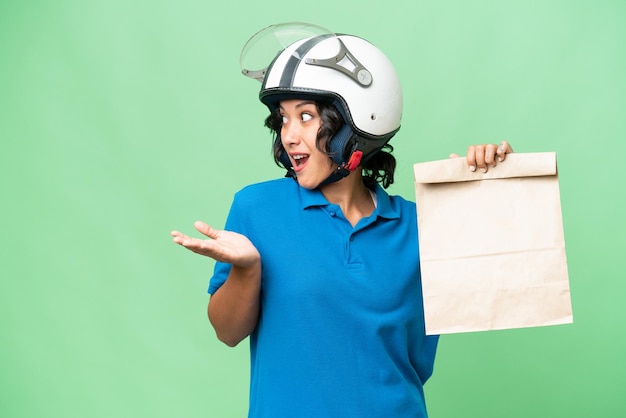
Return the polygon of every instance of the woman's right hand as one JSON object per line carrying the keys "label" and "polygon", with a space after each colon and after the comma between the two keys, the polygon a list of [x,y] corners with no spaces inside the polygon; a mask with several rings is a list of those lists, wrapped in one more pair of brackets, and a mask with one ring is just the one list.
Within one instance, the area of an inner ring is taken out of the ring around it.
{"label": "woman's right hand", "polygon": [[190,237],[178,231],[172,231],[171,234],[174,242],[198,254],[206,256],[218,261],[227,263],[244,268],[252,266],[260,261],[260,255],[257,249],[247,237],[241,234],[229,231],[215,229],[203,222],[198,221],[193,224],[197,231],[198,231],[210,239],[201,239]]}
{"label": "woman's right hand", "polygon": [[[507,154],[513,153],[513,149],[507,141],[503,141],[499,144],[490,144],[470,145],[467,150],[466,160],[470,171],[474,171],[478,168],[481,172],[486,173],[489,167],[495,167],[498,162],[503,162],[505,159]],[[450,158],[458,158],[459,154],[450,154]]]}

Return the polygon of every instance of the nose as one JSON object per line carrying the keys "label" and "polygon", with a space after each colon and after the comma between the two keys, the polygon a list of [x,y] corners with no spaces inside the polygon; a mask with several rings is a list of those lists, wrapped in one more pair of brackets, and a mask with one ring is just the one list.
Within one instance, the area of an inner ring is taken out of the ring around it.
{"label": "nose", "polygon": [[281,130],[281,137],[284,147],[287,148],[287,147],[299,144],[301,139],[301,131],[300,126],[296,123],[287,123],[282,125]]}

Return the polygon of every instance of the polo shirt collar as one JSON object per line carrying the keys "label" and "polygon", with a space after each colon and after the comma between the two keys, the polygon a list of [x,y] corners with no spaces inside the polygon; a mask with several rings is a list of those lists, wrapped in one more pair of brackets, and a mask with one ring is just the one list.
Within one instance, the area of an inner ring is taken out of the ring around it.
{"label": "polo shirt collar", "polygon": [[378,202],[377,208],[375,212],[378,216],[389,219],[396,219],[400,218],[400,213],[392,206],[390,197],[388,193],[377,182],[375,190]]}
{"label": "polo shirt collar", "polygon": [[319,189],[310,190],[303,187],[298,186],[300,197],[301,208],[304,209],[315,206],[325,206],[330,204],[324,196]]}
{"label": "polo shirt collar", "polygon": [[[400,215],[397,210],[393,208],[390,197],[386,191],[378,184],[376,184],[377,207],[374,214],[380,217],[390,219],[396,219],[400,217]],[[310,190],[302,187],[298,187],[300,195],[301,208],[304,210],[310,207],[319,206],[326,206],[330,204],[319,189]]]}

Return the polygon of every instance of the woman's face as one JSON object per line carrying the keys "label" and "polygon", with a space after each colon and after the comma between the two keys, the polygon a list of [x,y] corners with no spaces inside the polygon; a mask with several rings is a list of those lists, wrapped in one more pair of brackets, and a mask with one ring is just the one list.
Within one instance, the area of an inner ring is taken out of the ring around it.
{"label": "woman's face", "polygon": [[318,131],[321,125],[321,119],[314,101],[295,99],[282,101],[279,108],[282,119],[281,134],[282,144],[288,155],[299,184],[303,187],[309,189],[314,189],[336,169],[337,165],[326,155],[319,150],[316,145]]}

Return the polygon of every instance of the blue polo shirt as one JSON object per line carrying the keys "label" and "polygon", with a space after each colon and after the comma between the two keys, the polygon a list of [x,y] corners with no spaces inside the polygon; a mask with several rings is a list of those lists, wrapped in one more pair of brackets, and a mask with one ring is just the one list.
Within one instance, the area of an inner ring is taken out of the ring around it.
{"label": "blue polo shirt", "polygon": [[[425,335],[419,263],[415,204],[397,196],[390,196],[378,185],[376,190],[377,208],[371,216],[360,220],[354,228],[347,220],[338,205],[330,204],[320,191],[301,188],[294,180],[285,178],[248,186],[235,195],[225,228],[246,235],[260,252],[262,265],[261,313],[257,327],[250,337],[251,360],[250,417],[285,418],[352,418],[427,417],[422,386],[432,373],[438,337]],[[226,279],[230,268],[230,264],[216,263],[208,293],[214,293]]]}

